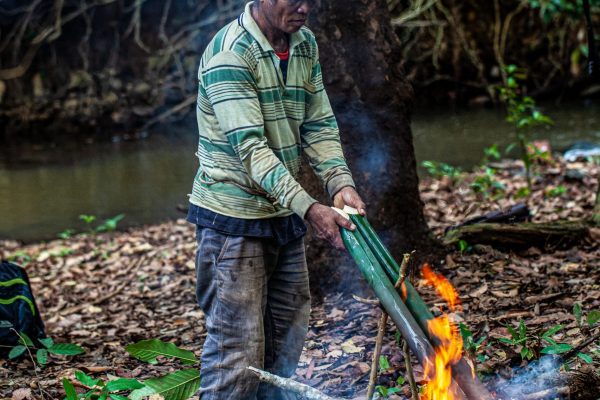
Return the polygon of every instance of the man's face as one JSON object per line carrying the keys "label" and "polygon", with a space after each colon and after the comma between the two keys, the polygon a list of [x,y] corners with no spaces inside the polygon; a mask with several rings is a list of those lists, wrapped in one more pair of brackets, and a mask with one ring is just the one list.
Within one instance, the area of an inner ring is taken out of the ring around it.
{"label": "man's face", "polygon": [[261,4],[264,14],[268,21],[274,28],[287,33],[293,33],[298,31],[306,22],[309,13],[316,3],[317,0],[262,0]]}

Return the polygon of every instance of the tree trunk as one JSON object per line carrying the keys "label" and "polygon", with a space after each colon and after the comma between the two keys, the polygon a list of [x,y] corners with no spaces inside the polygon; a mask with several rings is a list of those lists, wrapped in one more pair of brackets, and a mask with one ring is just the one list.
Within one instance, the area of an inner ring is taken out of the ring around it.
{"label": "tree trunk", "polygon": [[[437,247],[435,241],[430,238],[428,228],[423,215],[423,204],[420,200],[412,135],[410,126],[413,91],[404,74],[401,65],[400,43],[391,26],[386,1],[349,0],[345,1],[323,0],[320,8],[314,11],[310,26],[315,33],[318,41],[325,85],[338,121],[345,154],[355,179],[359,193],[367,204],[369,220],[398,260],[404,252],[416,249],[426,251]],[[316,243],[309,245],[309,256],[313,261],[316,256],[324,257],[322,246]],[[304,183],[313,194],[321,190],[315,188],[314,179],[304,179]]]}

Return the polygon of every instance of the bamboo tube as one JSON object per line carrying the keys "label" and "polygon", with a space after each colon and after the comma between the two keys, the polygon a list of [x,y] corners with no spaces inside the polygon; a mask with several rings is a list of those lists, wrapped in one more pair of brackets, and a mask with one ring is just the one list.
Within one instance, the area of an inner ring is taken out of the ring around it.
{"label": "bamboo tube", "polygon": [[[417,357],[424,369],[432,371],[436,369],[432,364],[435,357],[434,351],[426,336],[398,294],[376,258],[365,241],[360,232],[354,232],[341,228],[341,235],[346,247],[356,262],[363,275],[379,299],[383,307],[400,331],[411,350]],[[457,399],[462,400],[466,398],[454,382],[452,387]]]}
{"label": "bamboo tube", "polygon": [[[391,280],[397,280],[400,268],[387,249],[383,244],[366,218],[349,208],[345,208],[345,212],[356,226],[358,231],[365,239],[369,247],[379,263],[385,266],[383,267]],[[438,338],[434,335],[430,334],[427,322],[435,318],[424,301],[410,282],[405,282],[400,290],[404,289],[406,294],[404,302],[412,315],[433,346],[438,346],[440,342]],[[491,400],[492,398],[491,394],[473,373],[471,368],[463,356],[458,363],[453,366],[453,376],[468,398],[472,399]]]}

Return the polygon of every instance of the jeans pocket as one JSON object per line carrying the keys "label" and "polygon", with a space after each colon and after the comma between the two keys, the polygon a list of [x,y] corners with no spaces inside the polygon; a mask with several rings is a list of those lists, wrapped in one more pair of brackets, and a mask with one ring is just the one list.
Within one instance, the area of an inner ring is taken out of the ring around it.
{"label": "jeans pocket", "polygon": [[217,257],[216,262],[217,264],[220,263],[227,252],[232,236],[230,235],[223,235],[226,236],[226,237],[223,243],[219,254]]}

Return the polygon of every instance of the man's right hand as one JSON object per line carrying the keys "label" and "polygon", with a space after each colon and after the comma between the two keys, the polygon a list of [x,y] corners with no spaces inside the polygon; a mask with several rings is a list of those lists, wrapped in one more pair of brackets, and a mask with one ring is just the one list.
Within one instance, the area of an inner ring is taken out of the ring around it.
{"label": "man's right hand", "polygon": [[339,228],[340,226],[353,231],[357,228],[353,223],[331,208],[319,203],[314,203],[308,210],[305,217],[314,230],[317,237],[328,242],[336,248],[341,250],[345,249],[340,233]]}

